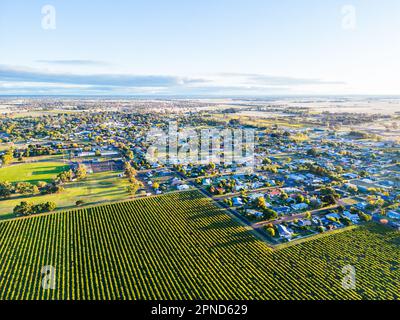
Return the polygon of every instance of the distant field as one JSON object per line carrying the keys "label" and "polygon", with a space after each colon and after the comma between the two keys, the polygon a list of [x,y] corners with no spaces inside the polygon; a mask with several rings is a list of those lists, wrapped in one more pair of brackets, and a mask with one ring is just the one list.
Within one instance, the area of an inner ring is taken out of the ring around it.
{"label": "distant field", "polygon": [[87,205],[95,204],[107,201],[112,201],[128,199],[129,195],[126,190],[128,183],[127,179],[122,179],[118,177],[119,172],[107,172],[103,173],[89,174],[87,178],[78,182],[69,183],[64,186],[65,190],[61,194],[37,195],[32,197],[26,196],[22,197],[15,197],[5,200],[0,200],[0,220],[12,217],[13,208],[22,201],[30,201],[35,203],[51,201],[56,203],[58,209],[65,209],[74,208],[77,200],[82,200]]}
{"label": "distant field", "polygon": [[[398,232],[371,225],[325,237],[273,252],[267,245],[254,237],[249,231],[196,191],[192,191],[142,199],[134,201],[2,222],[0,224],[0,286],[0,299],[362,299],[400,299],[399,285],[400,237]],[[342,267],[349,264],[355,265],[357,285],[356,290],[347,290],[341,287]],[[41,285],[42,281],[41,268],[47,264],[56,267],[56,289],[44,290]]]}
{"label": "distant field", "polygon": [[0,169],[0,181],[19,182],[25,182],[36,183],[42,181],[49,182],[57,176],[57,174],[68,169],[69,166],[64,164],[61,162],[35,162],[33,163],[28,163],[16,164],[5,167]]}
{"label": "distant field", "polygon": [[83,111],[77,110],[73,110],[67,109],[69,110],[53,110],[45,111],[39,110],[41,111],[35,110],[30,110],[29,112],[25,111],[21,112],[11,112],[7,114],[7,117],[14,118],[36,118],[41,117],[47,115],[68,114],[70,114],[79,113]]}
{"label": "distant field", "polygon": [[268,118],[264,118],[256,115],[252,116],[239,114],[213,114],[211,118],[219,121],[223,121],[228,123],[228,121],[233,119],[236,120],[240,120],[241,124],[255,127],[260,128],[270,128],[275,125],[291,128],[306,128],[308,124],[304,123],[292,123],[290,119],[286,117],[281,117],[280,119]]}

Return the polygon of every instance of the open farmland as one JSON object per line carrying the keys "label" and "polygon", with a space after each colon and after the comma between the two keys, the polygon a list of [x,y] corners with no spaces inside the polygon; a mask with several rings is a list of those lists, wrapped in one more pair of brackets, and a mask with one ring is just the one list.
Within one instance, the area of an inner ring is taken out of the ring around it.
{"label": "open farmland", "polygon": [[[400,275],[398,263],[400,259],[399,236],[395,231],[371,225],[325,237],[273,252],[267,245],[253,236],[249,231],[196,191],[191,191],[84,209],[0,222],[0,233],[0,299],[362,299],[399,299]],[[354,265],[357,271],[357,290],[346,290],[341,287],[342,267],[349,264]],[[56,267],[56,290],[44,290],[41,285],[42,279],[41,270],[46,264]]]}

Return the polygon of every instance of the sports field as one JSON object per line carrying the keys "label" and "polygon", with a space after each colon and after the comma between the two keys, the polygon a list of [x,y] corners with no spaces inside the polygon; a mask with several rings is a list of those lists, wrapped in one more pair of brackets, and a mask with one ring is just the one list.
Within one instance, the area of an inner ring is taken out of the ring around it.
{"label": "sports field", "polygon": [[[0,266],[0,299],[363,299],[399,299],[400,274],[399,269],[400,254],[398,233],[372,224],[349,231],[328,236],[273,252],[267,245],[253,236],[249,231],[196,191],[190,191],[120,203],[8,221],[0,222],[0,258],[3,262]],[[342,267],[350,264],[356,268],[356,290],[342,288]],[[55,270],[55,289],[43,289],[42,284],[43,276],[41,272],[43,266],[53,266]]]}
{"label": "sports field", "polygon": [[19,182],[25,182],[36,183],[40,181],[49,182],[57,176],[61,172],[66,170],[70,167],[62,162],[44,161],[27,163],[18,164],[14,164],[0,169],[0,181]]}

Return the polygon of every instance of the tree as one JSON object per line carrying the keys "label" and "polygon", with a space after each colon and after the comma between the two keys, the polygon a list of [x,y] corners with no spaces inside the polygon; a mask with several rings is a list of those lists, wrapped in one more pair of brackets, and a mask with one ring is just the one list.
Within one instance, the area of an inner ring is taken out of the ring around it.
{"label": "tree", "polygon": [[307,155],[311,156],[316,157],[320,156],[320,152],[315,148],[310,148],[312,149],[307,150]]}
{"label": "tree", "polygon": [[338,173],[343,173],[343,171],[344,171],[342,166],[337,165],[336,167],[335,165],[335,171]]}
{"label": "tree", "polygon": [[76,178],[79,180],[86,178],[87,174],[87,170],[85,165],[81,164],[79,164],[75,171]]}
{"label": "tree", "polygon": [[257,207],[263,209],[267,208],[265,199],[264,197],[260,197],[256,200],[257,202],[256,203]]}
{"label": "tree", "polygon": [[42,188],[41,190],[41,194],[49,194],[60,193],[65,190],[64,189],[62,186],[58,185],[55,183],[50,183],[52,184],[47,184],[46,187]]}
{"label": "tree", "polygon": [[45,211],[43,212],[50,212],[55,210],[56,208],[56,204],[53,202],[46,202],[44,205],[44,209]]}
{"label": "tree", "polygon": [[74,174],[72,170],[68,170],[68,171],[61,172],[61,173],[57,175],[57,179],[61,182],[63,183],[67,182],[72,181]]}
{"label": "tree", "polygon": [[154,189],[159,189],[160,186],[158,182],[154,182],[152,186],[153,186]]}
{"label": "tree", "polygon": [[299,193],[296,197],[297,204],[298,203],[303,203],[305,200],[304,196],[300,194]]}
{"label": "tree", "polygon": [[129,193],[133,195],[137,193],[138,190],[142,187],[143,187],[143,184],[139,181],[133,178],[131,181],[131,184],[127,187]]}
{"label": "tree", "polygon": [[278,171],[278,166],[276,165],[266,165],[262,167],[263,170],[273,173],[277,173]]}
{"label": "tree", "polygon": [[360,219],[367,222],[372,220],[372,216],[364,213],[363,212],[359,212],[359,215]]}
{"label": "tree", "polygon": [[280,196],[280,198],[284,201],[286,201],[288,198],[289,197],[287,193],[283,192],[282,192]]}
{"label": "tree", "polygon": [[6,166],[12,162],[14,160],[13,151],[12,149],[9,149],[6,153],[1,156],[1,159],[4,166]]}
{"label": "tree", "polygon": [[270,227],[266,229],[266,230],[271,237],[274,237],[275,235],[275,229]]}
{"label": "tree", "polygon": [[277,212],[269,208],[265,208],[264,210],[263,208],[263,212],[265,216],[268,219],[266,220],[276,219],[278,216]]}
{"label": "tree", "polygon": [[321,198],[325,203],[330,204],[335,204],[338,199],[340,199],[340,195],[331,187],[324,187],[319,190],[319,191],[322,196]]}
{"label": "tree", "polygon": [[20,182],[16,184],[15,190],[16,192],[21,194],[23,195],[30,194],[34,194],[39,192],[39,191],[38,187],[27,182]]}
{"label": "tree", "polygon": [[335,204],[337,199],[332,195],[326,195],[322,197],[322,201],[329,205],[331,205]]}
{"label": "tree", "polygon": [[24,201],[22,202],[14,208],[13,213],[19,215],[29,215],[32,213],[33,205],[33,204],[29,202]]}
{"label": "tree", "polygon": [[359,172],[360,177],[364,177],[363,178],[368,176],[368,172],[364,170],[363,170]]}
{"label": "tree", "polygon": [[307,219],[311,219],[312,215],[311,212],[307,211],[306,213],[305,211],[305,218]]}
{"label": "tree", "polygon": [[0,197],[5,198],[11,197],[10,196],[14,190],[12,184],[6,181],[4,182],[0,182]]}
{"label": "tree", "polygon": [[272,164],[272,162],[269,158],[265,158],[262,160],[262,164],[267,165]]}
{"label": "tree", "polygon": [[129,162],[125,162],[124,165],[124,172],[125,176],[129,178],[130,179],[135,177],[137,173],[135,169],[133,168]]}
{"label": "tree", "polygon": [[47,185],[47,183],[43,181],[39,181],[37,184],[37,187],[40,189],[42,189],[46,187]]}
{"label": "tree", "polygon": [[126,156],[129,160],[133,160],[134,156],[134,154],[130,149],[126,154]]}
{"label": "tree", "polygon": [[24,216],[28,215],[41,213],[53,211],[56,209],[56,205],[54,202],[50,202],[40,203],[35,205],[29,202],[23,201],[13,209],[14,214],[20,215],[24,215]]}
{"label": "tree", "polygon": [[353,194],[356,194],[358,191],[358,187],[355,185],[349,185],[347,189],[349,189],[347,190]]}

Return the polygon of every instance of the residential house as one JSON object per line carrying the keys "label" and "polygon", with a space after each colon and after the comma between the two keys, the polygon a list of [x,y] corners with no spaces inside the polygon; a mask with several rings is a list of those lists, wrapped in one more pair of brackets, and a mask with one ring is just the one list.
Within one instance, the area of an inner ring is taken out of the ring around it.
{"label": "residential house", "polygon": [[298,222],[298,226],[302,227],[305,226],[311,226],[312,224],[313,223],[309,220],[299,220]]}
{"label": "residential house", "polygon": [[182,184],[177,186],[177,190],[183,191],[184,190],[188,190],[190,188],[189,185],[185,184]]}
{"label": "residential house", "polygon": [[293,204],[291,207],[296,211],[306,210],[308,208],[308,204],[304,203],[299,203],[297,204]]}
{"label": "residential house", "polygon": [[243,205],[243,201],[242,198],[238,197],[234,197],[233,199],[232,197],[232,204],[235,206],[241,206]]}
{"label": "residential house", "polygon": [[283,225],[280,224],[276,225],[276,226],[280,237],[285,238],[289,240],[291,239],[293,232],[292,232],[287,228]]}

